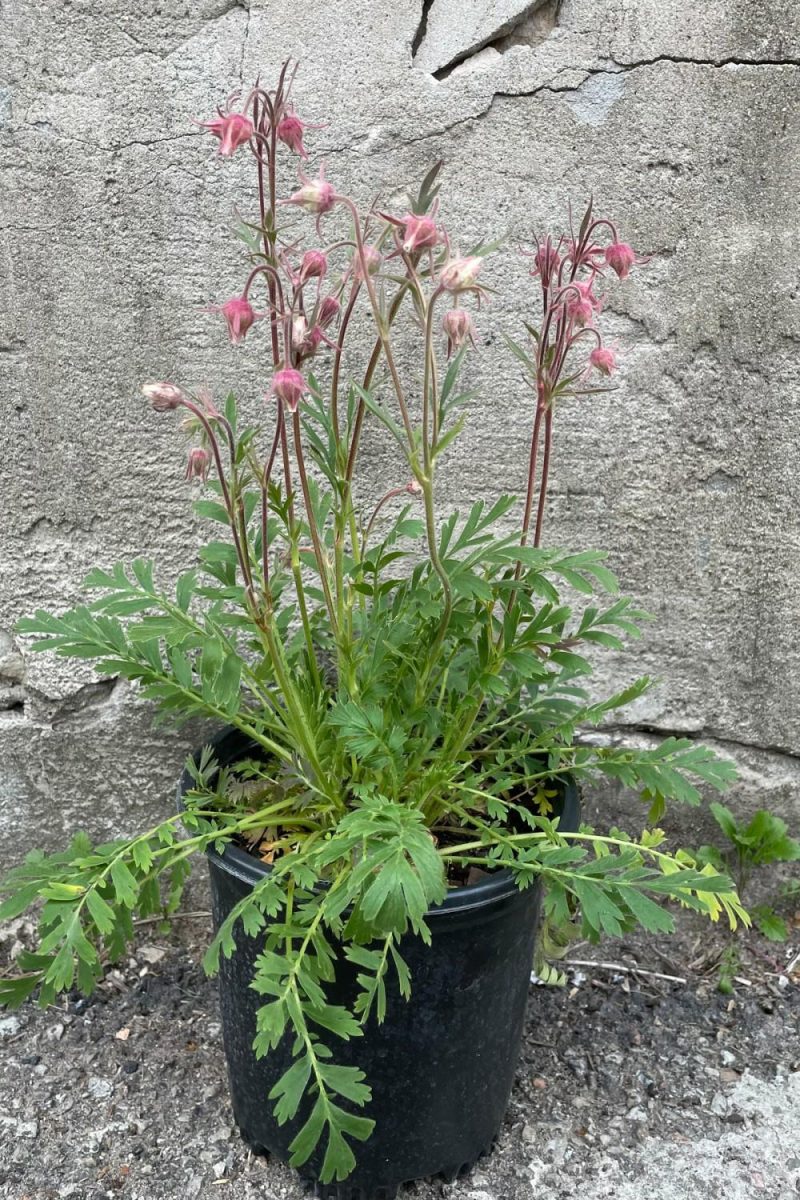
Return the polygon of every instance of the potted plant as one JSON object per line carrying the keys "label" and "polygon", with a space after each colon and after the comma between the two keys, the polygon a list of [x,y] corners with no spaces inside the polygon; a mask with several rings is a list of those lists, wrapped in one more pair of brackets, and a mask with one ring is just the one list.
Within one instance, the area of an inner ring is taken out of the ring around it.
{"label": "potted plant", "polygon": [[[717,919],[748,920],[726,875],[663,848],[660,830],[596,832],[580,823],[577,786],[610,777],[640,791],[655,822],[669,799],[699,803],[698,782],[723,789],[733,768],[696,743],[672,738],[651,750],[583,745],[579,732],[645,692],[646,678],[603,700],[586,693],[589,649],[619,649],[645,615],[622,597],[601,552],[570,553],[542,545],[554,412],[560,398],[598,392],[615,368],[615,354],[597,332],[603,289],[640,261],[611,223],[588,208],[578,229],[538,240],[526,267],[537,282],[542,308],[523,345],[508,342],[532,391],[532,438],[521,513],[510,496],[442,516],[436,508],[436,468],[461,428],[468,392],[459,383],[474,344],[488,245],[457,253],[439,216],[437,164],[406,213],[363,212],[319,170],[279,200],[280,158],[306,160],[305,124],[292,108],[288,64],[272,92],[259,85],[205,124],[224,155],[252,153],[258,208],[242,232],[252,261],[241,294],[218,306],[233,342],[256,346],[272,365],[260,423],[243,424],[236,401],[162,382],[143,388],[157,412],[178,411],[192,440],[186,475],[206,486],[196,512],[224,530],[200,549],[197,564],[167,590],[144,559],[93,572],[85,582],[96,598],[59,616],[42,611],[19,625],[35,648],[95,660],[99,673],[133,680],[166,718],[212,718],[222,731],[192,756],[179,785],[180,810],[152,829],[96,847],[80,832],[61,854],[32,853],[5,881],[5,918],[38,903],[39,946],[18,958],[19,975],[0,981],[1,1000],[17,1005],[36,992],[42,1005],[76,987],[87,994],[134,935],[133,916],[174,911],[192,853],[207,853],[217,929],[205,965],[221,974],[221,1001],[235,1115],[250,1143],[288,1159],[322,1188],[390,1195],[402,1181],[438,1171],[454,1173],[490,1147],[508,1099],[518,1048],[539,907],[560,920],[578,905],[583,935],[672,928],[668,897]],[[355,473],[364,422],[383,428],[404,465],[397,485],[376,499],[358,492]],[[361,322],[371,340],[363,362],[347,337]]]}

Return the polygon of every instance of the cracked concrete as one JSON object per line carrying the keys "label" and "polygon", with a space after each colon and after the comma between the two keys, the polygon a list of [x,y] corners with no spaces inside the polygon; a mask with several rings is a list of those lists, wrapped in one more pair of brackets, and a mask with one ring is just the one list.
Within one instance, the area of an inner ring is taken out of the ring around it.
{"label": "cracked concrete", "polygon": [[[535,295],[514,250],[590,194],[652,262],[612,296],[606,312],[609,336],[621,340],[620,388],[591,402],[569,402],[558,413],[548,537],[557,544],[607,547],[624,584],[656,618],[627,656],[601,659],[599,681],[612,687],[644,670],[661,681],[625,720],[624,737],[661,728],[712,737],[743,766],[736,802],[798,814],[800,734],[799,510],[797,196],[800,192],[800,8],[771,0],[572,0],[544,3],[428,0],[385,6],[354,0],[299,7],[289,0],[99,1],[63,7],[18,0],[6,17],[0,89],[0,402],[11,455],[0,477],[0,656],[15,655],[12,676],[0,667],[0,860],[16,859],[30,840],[55,842],[76,822],[101,835],[164,811],[171,803],[171,780],[194,732],[150,731],[148,716],[126,687],[99,688],[88,666],[32,655],[11,640],[15,619],[38,606],[63,606],[80,598],[80,579],[92,565],[151,553],[172,578],[197,540],[181,475],[182,448],[169,423],[153,419],[136,396],[142,379],[165,376],[238,394],[255,412],[268,370],[254,343],[233,350],[201,308],[238,288],[244,264],[228,229],[234,203],[245,204],[246,161],[220,162],[192,122],[258,74],[270,79],[286,54],[303,58],[295,95],[303,119],[327,123],[310,141],[335,184],[398,209],[433,160],[445,158],[443,214],[456,241],[505,237],[486,278],[505,295],[480,315],[480,351],[470,363],[476,394],[463,443],[442,474],[443,506],[521,485],[531,406],[499,334],[517,332]],[[368,430],[369,492],[397,483],[395,461]]]}

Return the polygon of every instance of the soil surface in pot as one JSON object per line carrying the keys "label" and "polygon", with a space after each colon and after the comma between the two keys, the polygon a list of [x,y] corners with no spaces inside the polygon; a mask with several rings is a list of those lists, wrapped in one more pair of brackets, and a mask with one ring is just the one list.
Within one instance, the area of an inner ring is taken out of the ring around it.
{"label": "soil surface in pot", "polygon": [[[733,997],[717,992],[715,962],[730,940],[687,915],[673,939],[640,937],[572,947],[568,956],[684,977],[685,984],[604,968],[572,967],[567,990],[531,987],[520,1067],[503,1129],[493,1154],[457,1183],[423,1182],[403,1193],[417,1200],[602,1200],[682,1200],[697,1194],[713,1200],[786,1200],[800,1193],[800,975],[780,978],[787,951],[751,934],[740,942],[742,959]],[[118,1197],[122,1200],[300,1200],[305,1193],[291,1169],[250,1156],[232,1125],[214,982],[206,979],[199,964],[208,939],[208,918],[179,919],[167,935],[145,924],[137,948],[88,1001],[76,997],[44,1012],[30,1006],[0,1017],[0,1196],[5,1200],[96,1200]],[[31,933],[22,920],[0,929],[0,949],[5,956]],[[199,881],[193,885],[192,908],[208,906]],[[789,944],[800,950],[800,926]]]}

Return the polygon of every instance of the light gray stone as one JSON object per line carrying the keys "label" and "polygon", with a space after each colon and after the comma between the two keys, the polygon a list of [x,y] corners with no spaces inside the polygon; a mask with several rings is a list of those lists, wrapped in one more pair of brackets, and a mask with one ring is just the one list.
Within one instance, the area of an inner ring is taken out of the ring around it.
{"label": "light gray stone", "polygon": [[424,33],[414,56],[415,67],[434,72],[481,50],[490,42],[504,39],[542,7],[546,0],[499,0],[487,5],[485,0],[435,0],[424,7]]}
{"label": "light gray stone", "polygon": [[[0,491],[0,861],[10,864],[33,843],[54,846],[81,825],[100,837],[133,830],[172,810],[174,779],[199,730],[152,730],[148,712],[125,685],[99,683],[87,665],[34,655],[12,634],[16,620],[39,606],[60,608],[79,600],[86,570],[143,553],[155,557],[166,580],[178,574],[198,541],[182,475],[182,448],[171,422],[147,412],[137,393],[142,380],[167,376],[223,394],[234,385],[251,414],[262,402],[268,364],[252,348],[227,346],[218,320],[198,310],[233,293],[245,265],[227,228],[234,203],[247,204],[245,159],[222,163],[191,122],[258,73],[269,80],[287,53],[303,58],[295,99],[303,119],[329,123],[308,140],[334,182],[366,202],[378,194],[397,212],[433,160],[444,157],[443,215],[453,238],[466,247],[482,236],[507,238],[485,276],[503,295],[479,315],[481,349],[470,364],[476,393],[465,438],[441,474],[441,509],[522,485],[532,405],[499,334],[519,332],[536,294],[514,249],[590,194],[652,262],[612,294],[606,318],[621,347],[620,389],[608,395],[565,403],[558,413],[547,540],[572,547],[606,546],[624,585],[656,617],[626,656],[601,655],[598,682],[611,687],[647,671],[660,685],[604,736],[629,738],[674,731],[709,739],[743,767],[734,802],[797,814],[800,791],[800,559],[797,552],[800,470],[796,198],[800,191],[800,9],[775,0],[565,0],[558,6],[497,3],[476,36],[466,17],[482,6],[458,5],[463,23],[436,24],[457,6],[434,0],[420,39],[421,4],[378,5],[358,0],[299,6],[289,0],[140,4],[128,0],[67,6],[19,0],[6,15],[0,99],[0,202],[5,240],[0,262],[0,398],[7,447]],[[365,495],[398,483],[397,462],[372,430],[367,430]]]}

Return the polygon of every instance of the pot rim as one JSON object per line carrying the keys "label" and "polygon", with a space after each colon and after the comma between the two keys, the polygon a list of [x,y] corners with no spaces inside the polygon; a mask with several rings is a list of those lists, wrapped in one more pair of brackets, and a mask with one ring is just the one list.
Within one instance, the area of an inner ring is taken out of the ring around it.
{"label": "pot rim", "polygon": [[[474,883],[450,889],[442,902],[427,911],[426,920],[440,915],[467,912],[487,907],[509,897],[522,894],[537,883],[534,878],[525,888],[518,888],[511,870],[504,869]],[[258,883],[270,873],[271,867],[234,842],[228,842],[221,853],[210,846],[205,853],[209,861],[228,874],[251,887]],[[229,765],[245,755],[243,749],[246,744],[255,745],[237,728],[229,725],[201,743],[190,755],[196,762],[206,745],[216,752],[222,765]],[[564,786],[565,799],[570,809],[565,825],[568,832],[576,832],[580,823],[580,803],[577,785],[571,776],[559,777]],[[179,809],[184,809],[183,794],[191,788],[193,780],[185,766],[178,781],[177,794]],[[242,750],[228,755],[222,748],[227,740],[240,742]]]}

